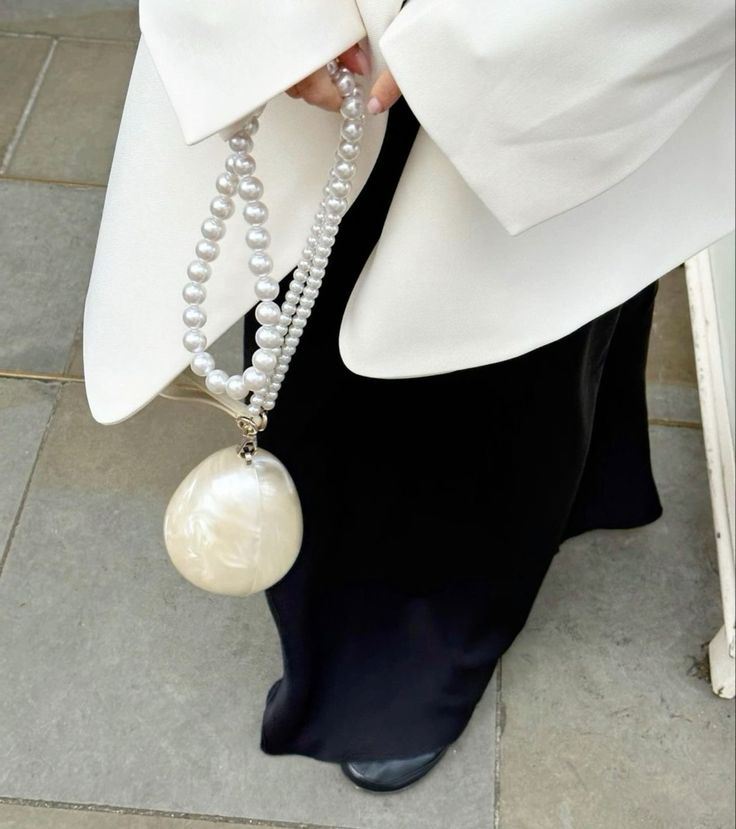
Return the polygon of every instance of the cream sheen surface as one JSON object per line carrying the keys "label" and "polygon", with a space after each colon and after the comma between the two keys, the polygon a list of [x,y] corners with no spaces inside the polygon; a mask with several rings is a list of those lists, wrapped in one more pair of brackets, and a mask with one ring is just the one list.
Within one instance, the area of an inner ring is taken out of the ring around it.
{"label": "cream sheen surface", "polygon": [[295,485],[286,468],[273,454],[262,448],[257,450],[250,465],[237,454],[237,445],[231,445],[207,457],[186,476],[171,497],[164,516],[164,536],[167,550],[172,562],[181,575],[196,586],[214,593],[235,596],[246,596],[263,590],[279,581],[295,562],[301,546],[303,530],[301,505]]}

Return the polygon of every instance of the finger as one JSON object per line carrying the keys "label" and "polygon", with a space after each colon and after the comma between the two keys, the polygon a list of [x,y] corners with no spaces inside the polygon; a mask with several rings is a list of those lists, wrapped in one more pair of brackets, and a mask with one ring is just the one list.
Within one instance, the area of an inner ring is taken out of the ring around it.
{"label": "finger", "polygon": [[361,48],[359,44],[356,44],[337,56],[338,61],[356,74],[366,75],[370,73],[370,61],[366,52]]}
{"label": "finger", "polygon": [[370,96],[367,106],[367,110],[372,114],[376,114],[386,110],[401,97],[401,92],[397,83],[389,70],[384,70],[379,76],[371,89]]}
{"label": "finger", "polygon": [[286,94],[293,98],[298,98],[302,96],[298,89],[298,84],[296,84],[291,87],[285,90]]}
{"label": "finger", "polygon": [[332,82],[326,68],[323,67],[299,83],[299,90],[303,99],[308,103],[326,109],[334,111],[339,110],[342,103],[342,97]]}

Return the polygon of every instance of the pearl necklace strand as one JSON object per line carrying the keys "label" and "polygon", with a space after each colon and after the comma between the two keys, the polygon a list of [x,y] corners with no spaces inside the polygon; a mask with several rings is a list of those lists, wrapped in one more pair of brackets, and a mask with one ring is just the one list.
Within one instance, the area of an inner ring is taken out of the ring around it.
{"label": "pearl necklace strand", "polygon": [[[217,194],[210,203],[210,215],[201,225],[202,237],[195,246],[197,258],[186,268],[189,280],[181,293],[187,305],[182,317],[187,329],[183,337],[184,347],[193,354],[189,365],[194,373],[205,378],[206,388],[215,395],[225,394],[240,401],[248,396],[247,412],[265,429],[266,412],[272,410],[318,295],[341,219],[348,207],[347,198],[356,169],[355,160],[359,154],[365,116],[363,90],[349,69],[332,60],[326,67],[333,83],[342,97],[340,141],[307,241],[281,306],[275,301],[279,293],[279,284],[271,275],[273,261],[267,250],[271,240],[265,225],[269,212],[262,199],[263,183],[253,175],[257,166],[250,153],[265,105],[248,114],[241,128],[228,140],[232,153],[225,162],[225,170],[216,180]],[[240,374],[229,375],[216,367],[214,357],[206,351],[207,339],[203,331],[207,317],[201,305],[206,297],[205,285],[212,273],[211,263],[220,255],[219,243],[225,235],[227,221],[236,211],[232,197],[237,193],[246,203],[242,214],[250,226],[246,233],[246,241],[250,249],[249,268],[256,277],[255,290],[258,301],[254,314],[260,325],[254,337],[259,348],[252,355],[251,365]]]}

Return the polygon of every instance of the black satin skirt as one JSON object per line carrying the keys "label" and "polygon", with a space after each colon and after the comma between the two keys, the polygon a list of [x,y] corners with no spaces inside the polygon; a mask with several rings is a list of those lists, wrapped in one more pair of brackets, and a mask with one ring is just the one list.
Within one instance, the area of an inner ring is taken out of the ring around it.
{"label": "black satin skirt", "polygon": [[[282,460],[298,486],[304,514],[304,541],[294,567],[265,593],[282,646],[283,676],[272,685],[265,701],[260,748],[267,754],[299,754],[330,762],[412,756],[446,745],[459,737],[490,680],[497,661],[524,625],[548,567],[562,540],[594,528],[629,528],[655,521],[663,512],[651,469],[645,391],[645,365],[657,280],[628,300],[564,337],[513,359],[429,377],[387,380],[355,375],[343,364],[338,351],[338,331],[349,294],[377,240],[418,124],[403,97],[389,111],[387,133],[376,166],[342,222],[319,296],[260,444]],[[249,366],[257,324],[252,310],[245,316],[244,359]],[[292,276],[282,277],[282,296]]]}

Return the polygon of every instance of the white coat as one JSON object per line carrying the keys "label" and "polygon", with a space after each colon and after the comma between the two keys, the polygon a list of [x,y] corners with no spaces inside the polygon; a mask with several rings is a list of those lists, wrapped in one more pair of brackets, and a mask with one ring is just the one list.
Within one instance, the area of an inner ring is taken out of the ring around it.
{"label": "white coat", "polygon": [[[558,339],[622,301],[733,229],[734,22],[732,0],[408,0],[335,0],[140,0],[140,39],[117,141],[85,307],[83,338],[86,387],[91,414],[100,423],[118,423],[141,409],[186,368],[191,357],[182,346],[182,286],[228,149],[224,141],[247,113],[267,102],[253,149],[268,205],[275,278],[285,276],[297,264],[336,146],[340,116],[287,96],[283,91],[359,40],[372,57],[372,75],[362,81],[366,92],[383,68],[390,68],[420,125],[379,239],[354,287],[341,323],[339,346],[344,364],[356,374],[382,378],[420,377],[500,361]],[[232,219],[208,287],[206,332],[210,344],[256,304],[239,210]],[[350,203],[363,187],[381,147],[388,114],[368,117]],[[220,366],[231,374],[241,366]]]}

